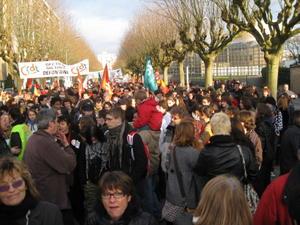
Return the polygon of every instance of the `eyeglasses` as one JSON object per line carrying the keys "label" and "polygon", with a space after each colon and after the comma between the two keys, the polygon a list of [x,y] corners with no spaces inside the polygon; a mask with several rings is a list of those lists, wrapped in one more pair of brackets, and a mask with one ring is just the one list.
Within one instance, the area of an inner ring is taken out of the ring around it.
{"label": "eyeglasses", "polygon": [[114,197],[116,199],[120,199],[124,197],[125,195],[124,193],[120,192],[116,192],[114,193],[104,193],[101,195],[102,199],[111,199],[109,198]]}
{"label": "eyeglasses", "polygon": [[24,182],[25,181],[21,178],[19,179],[18,179],[10,183],[0,185],[0,192],[5,192],[9,191],[9,190],[11,186],[15,189],[16,189],[22,186]]}

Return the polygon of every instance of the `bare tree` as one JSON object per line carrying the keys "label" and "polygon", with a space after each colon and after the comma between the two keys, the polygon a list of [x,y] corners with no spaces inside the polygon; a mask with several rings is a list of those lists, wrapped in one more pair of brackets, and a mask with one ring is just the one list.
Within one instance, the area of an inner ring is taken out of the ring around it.
{"label": "bare tree", "polygon": [[281,55],[282,57],[284,43],[290,38],[300,33],[300,29],[297,25],[300,20],[300,4],[299,0],[252,0],[215,0],[222,11],[222,18],[229,24],[233,24],[246,31],[252,34],[262,49],[267,64],[268,74],[268,86],[271,90],[273,96],[276,97],[277,93],[278,77],[278,72]]}
{"label": "bare tree", "polygon": [[178,63],[179,69],[179,73],[180,85],[183,86],[185,85],[184,60],[188,52],[193,51],[193,46],[192,42],[186,41],[182,38],[182,33],[188,33],[191,29],[192,18],[190,13],[188,11],[185,4],[179,0],[155,0],[154,5],[160,9],[157,14],[164,16],[170,20],[170,27],[172,23],[177,27],[177,37],[169,42],[164,46],[169,48],[169,50],[173,57]]}
{"label": "bare tree", "polygon": [[221,19],[221,12],[215,4],[208,0],[155,0],[156,4],[164,10],[166,16],[167,16],[175,23],[178,28],[180,40],[184,46],[187,46],[187,51],[194,51],[199,54],[205,65],[205,86],[207,87],[213,85],[213,65],[215,60],[218,55],[234,38],[240,31],[238,27],[234,25],[227,26]]}
{"label": "bare tree", "polygon": [[175,27],[169,25],[169,21],[165,19],[165,18],[153,13],[152,10],[145,10],[136,16],[132,22],[130,28],[126,34],[122,42],[120,50],[118,55],[117,64],[122,65],[126,67],[134,73],[141,74],[144,66],[146,57],[149,56],[152,58],[153,65],[155,68],[159,68],[164,71],[164,77],[166,82],[168,82],[167,76],[168,72],[168,68],[173,60],[173,54],[169,51],[168,44],[174,37],[177,33]]}
{"label": "bare tree", "polygon": [[296,36],[291,38],[286,42],[286,47],[289,52],[294,60],[298,63],[300,62],[300,36]]}

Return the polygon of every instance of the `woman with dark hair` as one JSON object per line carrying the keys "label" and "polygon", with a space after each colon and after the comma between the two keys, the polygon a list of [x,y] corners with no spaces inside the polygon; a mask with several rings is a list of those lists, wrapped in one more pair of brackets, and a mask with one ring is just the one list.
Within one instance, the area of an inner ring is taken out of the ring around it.
{"label": "woman with dark hair", "polygon": [[196,165],[198,157],[201,151],[197,150],[200,143],[195,140],[194,135],[195,131],[193,123],[189,120],[183,120],[180,124],[176,125],[175,132],[173,140],[174,148],[171,149],[169,155],[169,160],[167,164],[166,198],[166,201],[162,211],[162,216],[166,221],[170,222],[174,222],[176,218],[180,213],[184,212],[185,208],[191,210],[196,208],[199,198],[199,187],[197,182],[198,180],[196,175],[193,171]]}
{"label": "woman with dark hair", "polygon": [[275,142],[274,137],[275,139],[275,131],[273,123],[272,115],[273,115],[270,107],[263,103],[258,103],[256,111],[256,126],[255,130],[260,138],[262,146],[263,152],[263,159],[260,171],[259,172],[254,186],[259,196],[261,196],[265,189],[270,183],[271,179],[271,173],[273,165],[273,161],[275,158],[275,145],[274,147]]}
{"label": "woman with dark hair", "polygon": [[7,113],[4,111],[0,111],[0,157],[7,155],[11,155],[11,151],[9,145],[7,144],[5,134],[10,127],[9,117]]}
{"label": "woman with dark hair", "polygon": [[283,95],[279,96],[277,101],[278,109],[281,111],[282,115],[283,124],[283,128],[281,132],[281,134],[286,130],[289,124],[292,124],[293,118],[294,107],[291,103],[289,96],[286,94],[281,94]]}
{"label": "woman with dark hair", "polygon": [[87,225],[156,225],[159,224],[155,221],[154,217],[149,214],[142,211],[140,206],[136,198],[136,194],[134,189],[134,185],[132,180],[129,176],[124,173],[120,171],[115,171],[111,172],[108,172],[103,175],[99,183],[100,195],[97,199],[97,203],[94,209],[92,214],[88,217]]}
{"label": "woman with dark hair", "polygon": [[20,161],[11,157],[4,157],[0,159],[0,220],[1,224],[10,225],[63,225],[62,215],[61,215],[60,211],[56,205],[46,202],[40,201],[38,192],[35,187],[30,173],[25,165]]}
{"label": "woman with dark hair", "polygon": [[101,130],[97,126],[94,120],[91,116],[84,116],[79,120],[80,136],[82,140],[80,144],[80,151],[81,153],[78,160],[79,166],[79,170],[81,183],[84,187],[84,195],[85,201],[84,203],[87,215],[91,212],[96,202],[97,184],[99,180],[101,175],[107,170],[107,165],[108,153],[103,147],[102,149],[102,144],[105,140],[104,135]]}
{"label": "woman with dark hair", "polygon": [[248,96],[242,96],[239,103],[239,106],[241,110],[249,110],[254,111],[254,107],[252,99],[252,97]]}
{"label": "woman with dark hair", "polygon": [[70,129],[70,122],[68,118],[63,115],[57,118],[58,126],[58,130],[63,133],[66,137],[68,141],[69,144],[73,150],[76,156],[77,165],[76,166],[72,173],[68,178],[69,178],[70,187],[68,195],[71,203],[73,214],[75,218],[78,222],[80,225],[84,223],[84,204],[83,206],[84,199],[83,188],[80,182],[80,169],[81,164],[78,163],[81,155],[83,154],[81,149],[80,146],[81,139],[80,137],[77,133]]}
{"label": "woman with dark hair", "polygon": [[38,130],[37,125],[36,116],[37,118],[37,112],[35,108],[29,108],[26,113],[27,117],[26,119],[26,123],[32,133]]}
{"label": "woman with dark hair", "polygon": [[247,136],[252,143],[254,148],[254,151],[257,163],[260,166],[262,164],[263,158],[263,152],[262,148],[261,141],[258,135],[255,131],[256,124],[255,123],[255,116],[253,112],[245,110],[242,110],[238,115],[238,119],[241,124],[243,133]]}
{"label": "woman with dark hair", "polygon": [[241,122],[236,118],[231,118],[231,132],[230,134],[234,140],[235,143],[239,145],[247,146],[251,151],[253,154],[254,157],[255,155],[255,148],[253,144],[249,138],[250,137],[247,137],[244,131],[244,128]]}

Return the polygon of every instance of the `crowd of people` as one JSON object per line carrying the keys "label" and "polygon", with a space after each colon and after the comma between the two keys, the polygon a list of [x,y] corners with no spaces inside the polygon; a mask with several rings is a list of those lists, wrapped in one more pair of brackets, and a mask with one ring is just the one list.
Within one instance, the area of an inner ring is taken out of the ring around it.
{"label": "crowd of people", "polygon": [[274,99],[267,87],[260,89],[234,80],[225,82],[216,82],[214,86],[206,89],[194,86],[188,90],[175,84],[169,85],[168,93],[148,91],[139,83],[114,84],[112,93],[92,88],[79,95],[77,83],[69,88],[58,86],[52,89],[45,88],[38,97],[28,90],[18,93],[1,91],[0,101],[0,223],[7,225],[36,225],[40,224],[75,225],[141,225],[171,224],[222,225],[278,225],[291,225],[300,224],[300,166],[299,162],[300,136],[300,111],[296,110],[292,100],[298,97],[285,84]]}

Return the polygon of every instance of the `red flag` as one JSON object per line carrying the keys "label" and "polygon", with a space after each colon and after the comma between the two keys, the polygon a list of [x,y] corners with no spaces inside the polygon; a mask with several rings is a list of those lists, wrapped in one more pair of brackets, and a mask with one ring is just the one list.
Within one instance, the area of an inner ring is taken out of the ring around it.
{"label": "red flag", "polygon": [[32,87],[33,83],[33,79],[32,78],[28,78],[26,83],[26,87],[29,91]]}
{"label": "red flag", "polygon": [[110,94],[112,94],[111,85],[110,87],[109,73],[107,65],[107,63],[104,69],[102,78],[100,86],[100,88],[106,91]]}
{"label": "red flag", "polygon": [[81,99],[83,91],[83,82],[82,75],[81,77],[79,70],[78,73],[77,77],[78,87],[78,94],[80,99]]}

